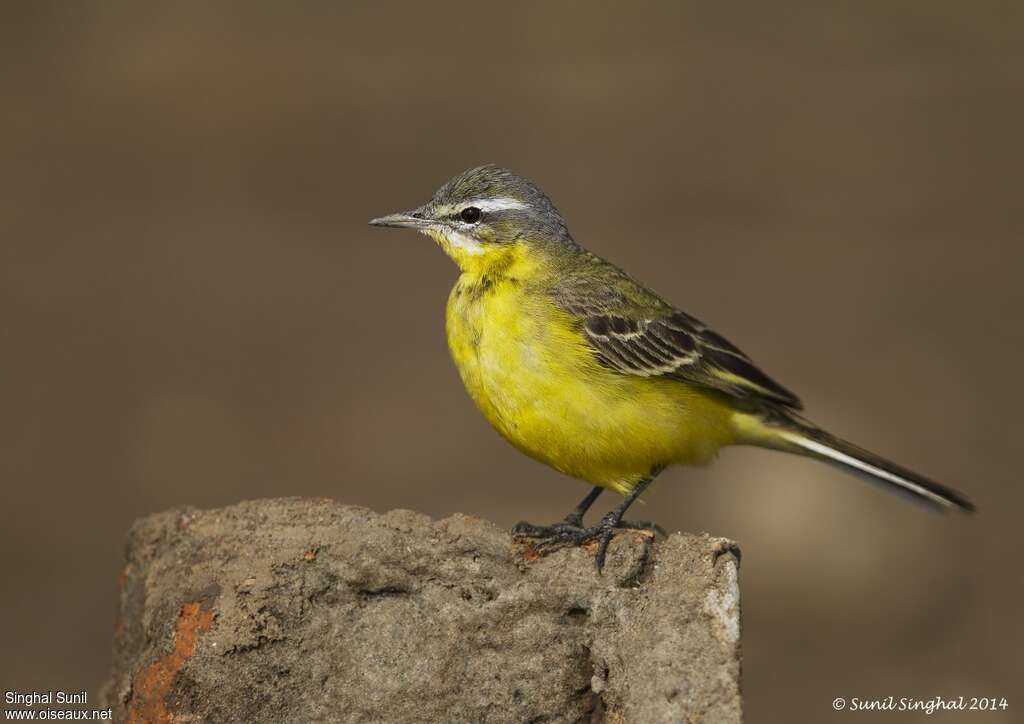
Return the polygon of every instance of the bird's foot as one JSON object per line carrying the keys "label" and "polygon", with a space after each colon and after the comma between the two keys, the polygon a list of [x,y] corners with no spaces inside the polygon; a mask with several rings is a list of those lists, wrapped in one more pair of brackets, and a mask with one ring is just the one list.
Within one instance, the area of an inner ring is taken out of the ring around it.
{"label": "bird's foot", "polygon": [[657,532],[665,533],[658,525],[644,521],[628,521],[616,520],[616,515],[614,511],[605,515],[596,526],[582,527],[582,521],[571,515],[561,522],[546,526],[539,526],[524,522],[517,523],[512,530],[513,539],[528,539],[535,552],[542,554],[553,549],[568,546],[581,546],[597,541],[595,563],[599,573],[603,570],[608,546],[617,529],[645,531],[652,536]]}
{"label": "bird's foot", "polygon": [[513,537],[519,539],[528,539],[534,548],[539,551],[566,545],[581,545],[593,539],[593,529],[584,528],[581,524],[574,521],[568,520],[546,526],[538,526],[525,522],[521,522],[515,525],[512,530]]}

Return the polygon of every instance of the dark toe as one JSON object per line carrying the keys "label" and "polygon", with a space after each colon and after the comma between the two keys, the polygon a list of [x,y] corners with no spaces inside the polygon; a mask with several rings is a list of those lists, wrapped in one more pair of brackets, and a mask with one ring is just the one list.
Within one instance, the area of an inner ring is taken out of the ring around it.
{"label": "dark toe", "polygon": [[595,564],[600,575],[603,571],[606,555],[608,547],[614,535],[614,528],[607,528],[602,531],[598,540],[598,545],[595,557]]}
{"label": "dark toe", "polygon": [[514,536],[533,538],[549,538],[553,537],[560,538],[571,537],[583,531],[583,529],[570,523],[562,522],[546,526],[539,526],[524,522],[519,522],[511,529]]}
{"label": "dark toe", "polygon": [[524,521],[520,521],[512,527],[511,531],[514,536],[521,536],[532,537],[541,534],[544,529],[544,527],[534,525]]}

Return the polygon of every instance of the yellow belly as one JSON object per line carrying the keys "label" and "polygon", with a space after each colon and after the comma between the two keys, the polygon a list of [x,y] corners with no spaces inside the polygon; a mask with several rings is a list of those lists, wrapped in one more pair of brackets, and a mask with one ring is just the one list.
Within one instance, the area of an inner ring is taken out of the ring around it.
{"label": "yellow belly", "polygon": [[623,493],[657,468],[676,463],[701,464],[711,461],[720,446],[734,442],[732,427],[733,410],[716,394],[676,381],[620,375],[599,365],[566,315],[542,294],[531,293],[516,281],[485,281],[465,273],[450,295],[447,310],[447,331],[450,350],[467,390],[488,421],[518,449],[564,473]]}

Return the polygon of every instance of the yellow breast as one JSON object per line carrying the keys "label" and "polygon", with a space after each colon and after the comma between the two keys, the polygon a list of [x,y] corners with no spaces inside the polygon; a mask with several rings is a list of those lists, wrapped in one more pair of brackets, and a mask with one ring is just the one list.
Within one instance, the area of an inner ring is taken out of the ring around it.
{"label": "yellow breast", "polygon": [[676,381],[625,376],[598,365],[572,319],[537,288],[534,278],[544,270],[519,266],[497,277],[474,271],[464,272],[450,294],[447,310],[447,332],[450,351],[469,394],[490,423],[519,450],[567,474],[624,493],[655,468],[674,463],[702,464],[712,459],[720,446],[734,441],[731,428],[732,408],[712,393]]}

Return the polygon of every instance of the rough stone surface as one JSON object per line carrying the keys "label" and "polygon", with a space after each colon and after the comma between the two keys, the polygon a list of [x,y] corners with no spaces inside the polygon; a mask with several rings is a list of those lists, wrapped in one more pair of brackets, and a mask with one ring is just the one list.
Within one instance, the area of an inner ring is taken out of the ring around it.
{"label": "rough stone surface", "polygon": [[325,500],[283,499],[248,502],[217,510],[179,509],[141,519],[132,527],[127,547],[113,673],[102,695],[119,720],[139,722],[180,721],[253,722],[376,721],[399,722],[733,722],[741,720],[738,552],[730,540],[677,533],[657,542],[638,532],[621,532],[612,543],[603,577],[595,572],[592,549],[563,549],[542,557],[489,522],[458,515],[436,522],[421,514],[400,509],[383,515]]}

